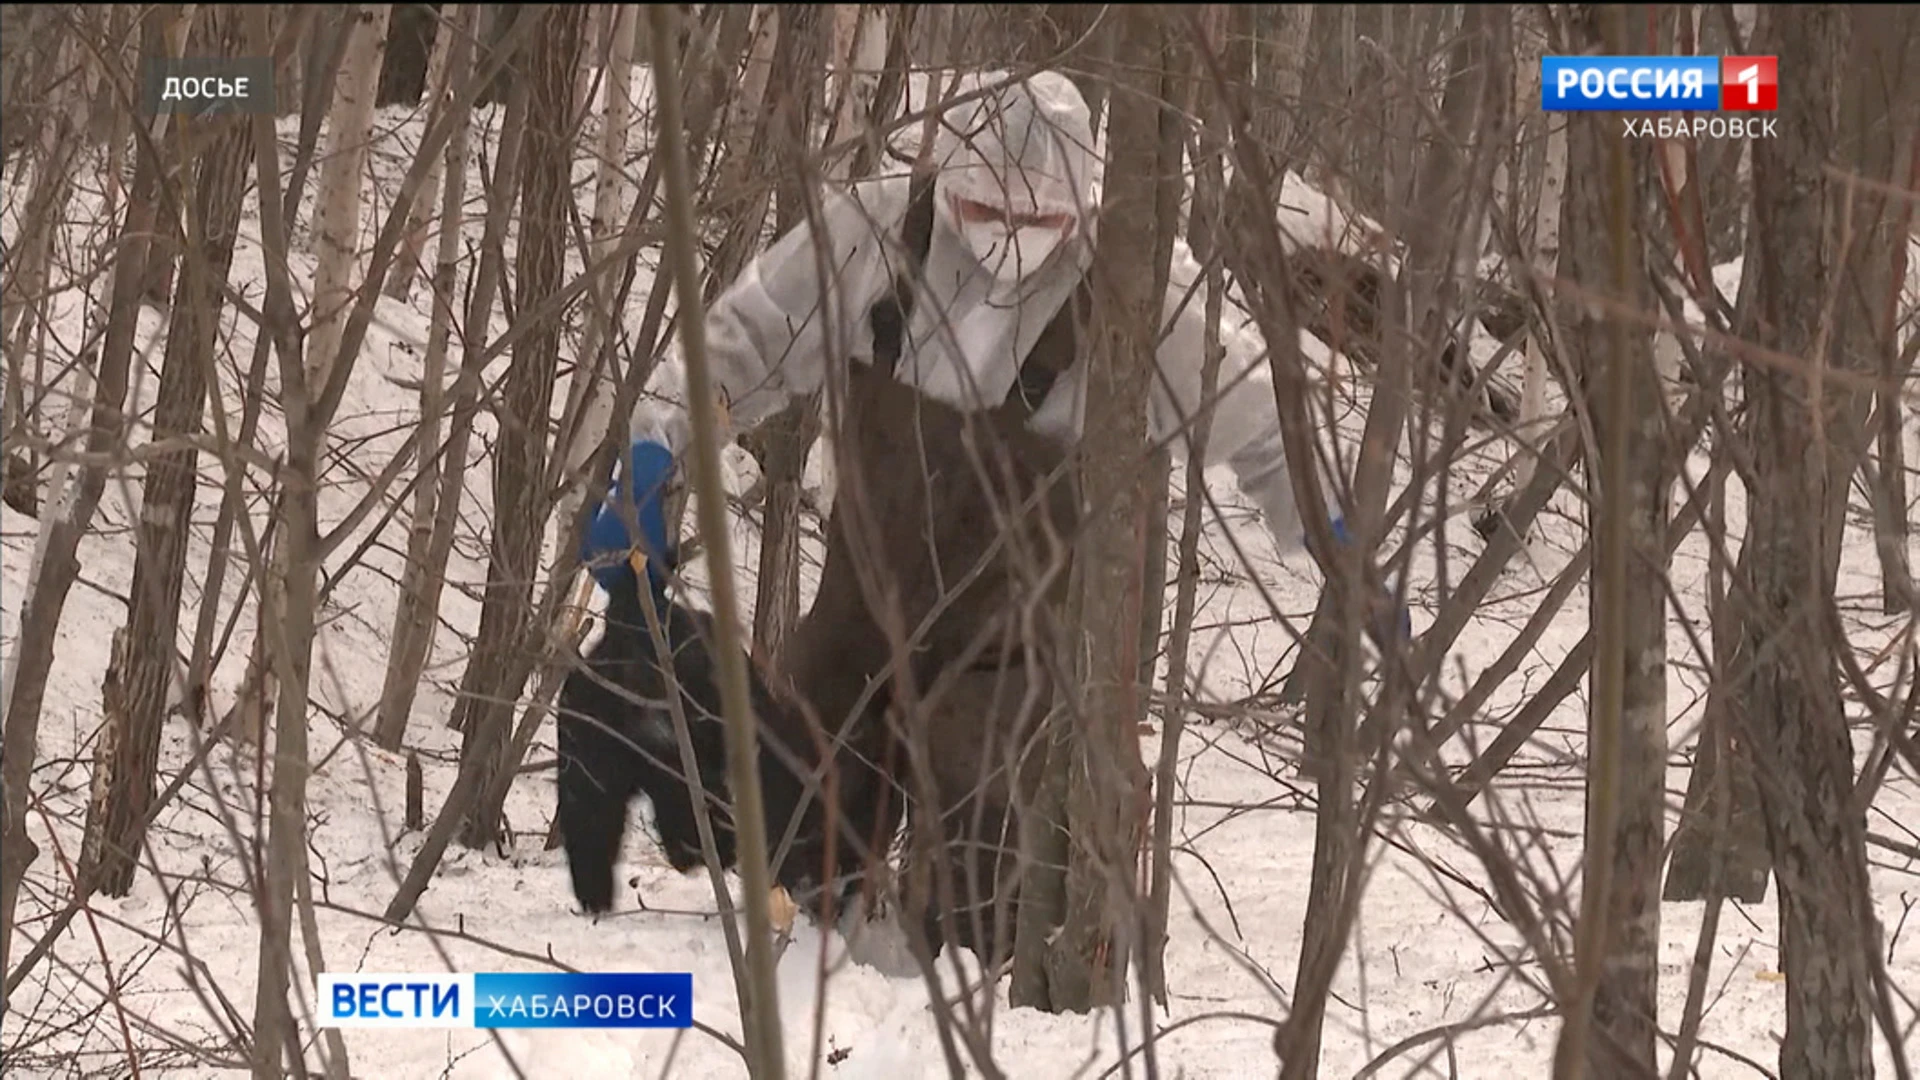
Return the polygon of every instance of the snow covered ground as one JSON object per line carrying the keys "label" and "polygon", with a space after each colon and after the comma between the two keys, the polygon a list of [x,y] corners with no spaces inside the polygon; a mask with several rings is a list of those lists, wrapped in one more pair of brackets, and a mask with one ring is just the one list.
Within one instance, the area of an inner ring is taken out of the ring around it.
{"label": "snow covered ground", "polygon": [[[620,911],[595,923],[575,912],[562,854],[539,850],[553,810],[553,771],[522,775],[507,804],[511,851],[451,849],[410,927],[395,930],[378,919],[421,841],[400,829],[405,760],[351,736],[379,698],[404,543],[404,515],[349,568],[376,516],[336,551],[315,657],[310,849],[326,970],[685,970],[694,973],[696,1019],[737,1039],[740,1025],[715,903],[705,880],[669,870],[643,828],[629,834]],[[126,899],[95,899],[16,995],[4,1025],[12,1076],[126,1075],[128,1041],[142,1049],[141,1076],[203,1076],[237,1067],[234,1030],[250,1023],[259,936],[244,869],[266,828],[255,748],[221,747],[150,831],[151,861]],[[1313,848],[1312,791],[1291,764],[1297,723],[1274,730],[1200,722],[1184,741],[1174,923],[1167,958],[1171,1005],[1155,1012],[1161,1069],[1193,1078],[1271,1075],[1270,1025],[1291,998]],[[1453,836],[1413,819],[1411,805],[1391,808],[1325,1028],[1324,1076],[1354,1076],[1401,1040],[1451,1024],[1453,1032],[1380,1062],[1379,1075],[1545,1076],[1558,1021],[1539,1014],[1538,963],[1479,891],[1485,874]],[[124,619],[140,485],[137,469],[112,482],[81,553],[83,576],[68,600],[42,726],[29,826],[43,853],[25,885],[17,959],[66,901],[79,844],[109,638]],[[878,942],[857,948],[801,922],[780,961],[780,993],[790,1073],[897,1080],[945,1075],[925,983]],[[612,1075],[745,1076],[740,1057],[710,1034],[659,1032],[346,1031],[354,1076],[394,1078]],[[1265,530],[1223,473],[1209,483],[1229,517],[1203,535],[1201,604],[1191,661],[1209,701],[1226,705],[1271,692],[1292,666],[1289,632],[1270,618],[1254,576],[1298,628],[1313,609],[1317,576],[1303,557],[1277,558]],[[334,446],[352,446],[321,493],[324,521],[339,522],[411,430],[418,399],[395,381],[417,377],[429,306],[423,284],[410,304],[384,300],[335,424]],[[1483,820],[1505,822],[1512,855],[1548,882],[1571,883],[1580,854],[1584,690],[1569,698],[1476,809]],[[1747,1076],[1772,1067],[1785,1016],[1772,899],[1724,913],[1713,955],[1700,1076]],[[458,737],[443,726],[465,657],[457,635],[476,628],[491,511],[487,459],[473,463],[433,660],[408,736],[423,762],[429,815],[454,779]],[[1459,641],[1443,684],[1455,696],[1503,650],[1578,544],[1580,507],[1564,493],[1541,522],[1536,540]],[[994,1059],[1009,1077],[1099,1076],[1119,1071],[1116,1015],[1055,1016],[1007,1008],[1004,982],[992,990]],[[1920,995],[1920,933],[1902,923],[1920,887],[1920,863],[1876,849],[1872,889],[1895,981]],[[1863,657],[1871,658],[1908,623],[1877,614],[1878,568],[1861,516],[1849,534],[1839,589]],[[1671,646],[1673,827],[1704,695],[1704,676],[1676,621]],[[1583,587],[1484,713],[1507,717],[1586,631]],[[370,241],[421,133],[418,116],[383,112],[363,228]],[[1670,1029],[1680,1013],[1702,905],[1669,903],[1662,909],[1661,1016]],[[9,511],[1,529],[0,638],[14,650],[36,524]],[[216,715],[232,701],[253,636],[252,604],[231,571],[223,605],[244,605],[214,686]],[[1869,828],[1913,842],[1920,819],[1920,786],[1896,772],[1871,813]],[[196,610],[222,470],[205,457],[183,610]],[[1697,535],[1675,557],[1675,583],[1690,619],[1704,607],[1705,544]],[[56,295],[54,335],[67,349],[97,327],[81,286]],[[234,416],[253,329],[230,313],[222,407]],[[144,314],[135,400],[150,410],[166,321]],[[233,283],[252,299],[264,290],[251,193]],[[161,760],[163,782],[190,760],[199,734],[177,717],[167,724]],[[1414,567],[1415,629],[1428,620],[1437,567],[1429,549]],[[753,523],[735,513],[736,571],[750,577],[757,555]],[[1449,529],[1452,577],[1480,546],[1459,521]],[[1484,453],[1460,470],[1456,499],[1498,462]],[[99,199],[83,191],[70,212],[78,245]],[[752,482],[751,460],[731,451],[729,485],[738,493]],[[282,436],[278,415],[267,415],[260,443],[271,454]],[[6,236],[16,236],[22,191],[7,192]],[[1130,1047],[1140,1038],[1136,1001],[1121,1016]],[[552,762],[551,729],[537,740],[529,762]],[[311,278],[312,255],[295,251],[295,283]],[[255,528],[265,524],[266,500],[251,492]],[[481,454],[491,447],[492,419],[481,417]],[[1490,722],[1468,732],[1480,746],[1493,736]],[[650,253],[634,295],[651,287]],[[283,162],[292,156],[291,124],[283,126]]]}

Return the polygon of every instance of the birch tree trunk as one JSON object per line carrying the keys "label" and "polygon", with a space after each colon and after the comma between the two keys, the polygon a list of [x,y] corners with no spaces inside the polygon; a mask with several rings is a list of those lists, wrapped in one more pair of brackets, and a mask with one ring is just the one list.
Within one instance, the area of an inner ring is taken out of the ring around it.
{"label": "birch tree trunk", "polygon": [[[1540,125],[1545,131],[1545,154],[1534,220],[1531,273],[1526,268],[1514,267],[1513,282],[1523,293],[1538,296],[1542,301],[1534,306],[1539,318],[1528,321],[1515,467],[1512,490],[1517,493],[1530,487],[1537,464],[1546,413],[1548,332],[1558,319],[1554,285],[1559,267],[1562,196],[1568,176],[1568,126],[1565,117],[1546,112]],[[1544,28],[1536,28],[1516,10],[1516,29],[1540,30],[1516,35],[1524,43],[1517,68],[1526,82],[1514,101],[1517,110],[1530,111],[1538,109],[1540,69],[1539,57],[1545,49]]]}
{"label": "birch tree trunk", "polygon": [[[271,117],[256,116],[254,128],[267,285],[262,331],[274,334],[288,438],[275,523],[280,532],[271,567],[262,578],[261,607],[277,694],[265,869],[257,898],[261,935],[251,1064],[257,1077],[279,1077],[284,1051],[297,1067],[302,1053],[285,996],[292,971],[291,927],[296,896],[306,895],[307,694],[315,625],[317,578],[326,549],[319,532],[317,488],[327,425],[348,384],[376,304],[376,294],[404,230],[405,216],[420,193],[432,158],[453,131],[450,116],[430,122],[428,134],[398,191],[373,249],[366,286],[346,314],[333,356],[302,357],[287,266],[287,224],[280,210],[278,146]],[[256,47],[269,47],[265,17],[257,7],[253,12]],[[506,36],[516,47],[527,34],[517,27]]]}
{"label": "birch tree trunk", "polygon": [[[452,104],[455,92],[451,85],[449,65],[458,39],[466,38],[464,13],[471,5],[446,4],[437,15],[443,26],[436,34],[428,61],[425,79],[426,92],[438,95],[443,108]],[[385,296],[403,301],[409,297],[416,273],[424,254],[428,231],[432,223],[433,211],[431,200],[422,200],[410,216],[407,232],[393,272],[385,286]],[[439,183],[441,159],[437,159],[434,170],[428,174],[424,187],[431,190]],[[458,41],[463,56],[467,50],[467,41]]]}
{"label": "birch tree trunk", "polygon": [[[317,256],[312,284],[309,328],[302,353],[311,392],[318,393],[336,362],[352,359],[339,356],[341,339],[355,292],[350,283],[357,260],[361,183],[371,131],[374,103],[391,5],[360,5],[344,9],[334,30],[339,69],[331,82],[334,98],[328,103],[324,160],[318,184],[312,241]],[[232,710],[239,718],[230,728],[241,741],[265,741],[274,703],[281,697],[271,651],[281,635],[264,602],[270,584],[263,579],[254,646]],[[273,553],[276,561],[284,555],[284,541]]]}
{"label": "birch tree trunk", "polygon": [[[390,751],[400,749],[424,670],[430,657],[450,543],[434,544],[437,538],[451,539],[451,528],[439,529],[439,503],[444,499],[457,504],[458,496],[442,489],[443,475],[463,475],[466,438],[448,439],[447,455],[458,455],[459,465],[441,458],[439,432],[445,408],[443,379],[451,335],[458,262],[461,256],[470,116],[456,116],[447,149],[439,239],[431,285],[434,299],[421,383],[421,451],[404,568],[387,667],[374,730],[375,743]],[[471,36],[477,22],[477,7],[465,4],[442,36],[456,40],[449,62],[448,96],[444,100],[450,105],[463,98],[471,80]],[[398,273],[411,264],[403,261],[395,268]]]}
{"label": "birch tree trunk", "polygon": [[[633,120],[631,85],[638,10],[628,5],[608,5],[602,25],[606,28],[605,100],[597,150],[595,186],[588,264],[598,263],[614,248],[616,226],[630,189],[622,165]],[[604,358],[620,324],[619,313],[613,310],[616,276],[608,272],[595,280],[588,289],[591,304],[576,365],[569,386],[567,443],[564,457],[569,481],[574,479],[606,436],[613,419],[615,384]],[[558,520],[569,521],[586,493],[576,482],[563,498]]]}
{"label": "birch tree trunk", "polygon": [[755,247],[759,229],[763,226],[770,190],[760,185],[748,186],[759,171],[755,151],[757,136],[764,123],[766,97],[779,41],[785,29],[779,4],[754,4],[749,51],[745,68],[727,111],[724,142],[725,153],[716,188],[745,200],[731,225],[728,240],[714,260],[714,285],[730,280]]}
{"label": "birch tree trunk", "polygon": [[[858,137],[867,127],[875,101],[876,82],[887,62],[891,32],[883,5],[835,4],[833,13],[832,54],[834,68],[830,104],[832,119],[825,144],[830,147],[843,145]],[[849,151],[826,162],[827,176],[841,181],[854,176],[858,155]]]}
{"label": "birch tree trunk", "polygon": [[375,94],[392,6],[387,4],[360,5],[345,21],[341,32],[351,36],[329,114],[325,158],[319,183],[314,239],[317,258],[312,285],[312,322],[306,352],[316,387],[324,384],[337,355],[353,291],[351,280],[355,267],[361,209],[361,183],[371,132]]}
{"label": "birch tree trunk", "polygon": [[[526,647],[532,612],[531,589],[538,572],[542,537],[552,508],[546,493],[551,402],[557,370],[561,313],[545,315],[515,343],[502,388],[502,417],[493,466],[494,529],[480,626],[455,709],[463,714],[462,768],[478,768],[480,790],[488,789],[501,768],[511,768],[503,732],[531,665],[514,653]],[[516,303],[523,319],[559,291],[562,273],[576,109],[573,73],[581,58],[586,8],[553,7],[542,12],[538,46],[527,66],[529,116],[542,118],[528,125],[521,174],[520,233],[515,255]],[[467,847],[480,848],[493,840],[499,825],[497,808],[477,805],[464,824],[460,840]]]}
{"label": "birch tree trunk", "polygon": [[[1590,512],[1589,542],[1595,551],[1590,617],[1597,633],[1589,699],[1586,839],[1576,949],[1578,1001],[1568,1003],[1556,1053],[1555,1077],[1656,1076],[1659,878],[1663,849],[1667,738],[1665,606],[1667,495],[1672,479],[1664,425],[1665,412],[1649,333],[1621,312],[1648,312],[1652,301],[1639,226],[1649,205],[1651,166],[1646,143],[1626,141],[1595,123],[1574,123],[1567,132],[1568,190],[1561,223],[1569,279],[1609,302],[1573,305],[1566,328],[1570,364],[1580,372],[1599,447],[1599,461],[1589,463],[1589,482],[1601,501]],[[1623,51],[1625,27],[1588,7],[1573,14],[1569,37],[1583,50]]]}
{"label": "birch tree trunk", "polygon": [[[131,889],[144,820],[152,797],[159,746],[176,673],[177,644],[189,529],[197,490],[198,452],[191,445],[154,455],[147,460],[127,621],[114,635],[112,658],[102,691],[104,729],[96,746],[82,865],[99,873],[99,888],[110,896],[124,896]],[[183,141],[213,141],[200,157],[186,218],[182,265],[173,304],[151,435],[155,442],[200,434],[228,275],[252,150],[250,127],[240,116],[204,119],[175,116],[176,134]],[[208,34],[227,56],[240,55],[243,31],[238,11],[218,10],[210,14]]]}

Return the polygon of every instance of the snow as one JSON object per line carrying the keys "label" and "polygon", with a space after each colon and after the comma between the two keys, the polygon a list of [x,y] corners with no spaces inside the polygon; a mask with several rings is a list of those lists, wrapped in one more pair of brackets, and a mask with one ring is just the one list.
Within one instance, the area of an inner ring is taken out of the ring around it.
{"label": "snow", "polygon": [[[379,698],[407,524],[405,509],[389,523],[372,514],[328,558],[329,594],[316,646],[309,846],[326,970],[684,970],[694,975],[696,1019],[736,1040],[741,1030],[723,938],[707,880],[671,872],[643,827],[630,830],[619,911],[595,922],[575,912],[562,853],[539,850],[554,806],[552,770],[523,774],[508,800],[509,851],[451,849],[412,921],[396,929],[378,918],[422,840],[400,828],[405,760],[354,736]],[[251,1018],[259,930],[244,881],[266,823],[256,747],[220,745],[150,831],[148,857],[128,898],[94,898],[13,998],[4,1024],[9,1076],[122,1073],[130,1038],[147,1076],[200,1076],[243,1068],[233,1018]],[[1297,717],[1267,713],[1266,723],[1199,721],[1184,740],[1167,1010],[1154,1009],[1161,1069],[1197,1079],[1271,1074],[1271,1026],[1291,1000],[1313,851],[1312,785],[1296,774]],[[1365,898],[1326,1016],[1322,1075],[1353,1076],[1399,1041],[1444,1024],[1463,1029],[1393,1056],[1380,1075],[1545,1076],[1558,1022],[1532,1014],[1544,1001],[1538,962],[1481,893],[1486,874],[1457,838],[1391,803],[1372,852]],[[67,901],[79,847],[109,639],[125,620],[139,482],[137,465],[108,486],[66,607],[41,730],[29,826],[42,851],[23,890],[16,961]],[[894,1080],[946,1074],[926,985],[885,923],[822,931],[801,919],[778,965],[789,1074]],[[1292,665],[1292,639],[1313,609],[1318,576],[1301,558],[1282,559],[1228,476],[1208,477],[1227,519],[1206,525],[1192,667],[1206,702],[1226,708],[1272,692]],[[746,1075],[739,1056],[710,1034],[693,1031],[345,1031],[356,1076]],[[1567,911],[1580,851],[1585,690],[1570,697],[1474,810],[1495,825],[1552,910]],[[418,399],[400,384],[417,376],[430,307],[424,282],[407,304],[384,299],[334,425],[329,475],[321,493],[323,529],[343,521],[411,431]],[[1741,1056],[1772,1068],[1785,1018],[1773,894],[1767,903],[1726,910],[1713,952],[1700,1076],[1751,1076]],[[453,782],[459,736],[445,728],[485,575],[493,420],[482,411],[436,647],[407,738],[422,760],[429,815]],[[974,996],[993,1015],[991,1049],[1008,1076],[1098,1076],[1117,1070],[1119,1022],[1136,1045],[1142,1010],[1058,1016],[1008,1006],[1005,981]],[[1576,552],[1583,510],[1564,492],[1540,521],[1534,541],[1457,643],[1441,688],[1455,698],[1516,636],[1539,593]],[[1586,631],[1584,585],[1461,740],[1482,746]],[[1920,943],[1900,926],[1920,864],[1877,849],[1871,887],[1892,977],[1911,999],[1920,989]],[[1911,624],[1876,614],[1879,570],[1858,513],[1843,556],[1839,593],[1864,664]],[[1677,616],[1671,638],[1670,834],[1677,820],[1705,683]],[[389,109],[379,116],[362,243],[370,242],[422,132],[417,113]],[[1670,1029],[1680,1014],[1703,906],[1663,904],[1660,1017]],[[37,524],[6,514],[0,639],[14,651]],[[224,466],[204,455],[180,633],[189,643]],[[228,573],[221,610],[242,606],[213,687],[215,716],[231,703],[251,647],[255,619],[237,568]],[[99,284],[81,279],[53,297],[53,339],[64,349],[98,329]],[[1869,828],[1912,842],[1920,785],[1896,770],[1872,810]],[[1673,561],[1681,613],[1701,624],[1707,549],[1695,535]],[[222,407],[235,425],[253,328],[229,314]],[[254,302],[264,289],[251,192],[232,280]],[[162,784],[191,761],[202,734],[178,716],[168,721],[161,757]],[[133,387],[139,410],[151,409],[165,315],[147,311],[139,332],[149,365]],[[1430,620],[1438,572],[1430,545],[1414,562],[1411,587],[1416,632]],[[1339,211],[1291,176],[1284,201],[1327,236]],[[747,600],[758,548],[751,516],[733,509],[735,557]],[[1498,447],[1470,456],[1453,480],[1456,507],[1501,460]],[[69,209],[72,233],[98,229],[99,195],[83,189]],[[647,254],[626,317],[637,330],[656,256]],[[269,407],[257,445],[270,456],[285,438],[278,410]],[[732,450],[727,483],[737,495],[753,482],[752,461]],[[1450,525],[1450,578],[1479,547]],[[301,305],[313,258],[296,244],[292,266]],[[269,508],[248,479],[250,525],[258,534]],[[8,191],[5,236],[18,236],[21,190]],[[500,110],[487,109],[475,143],[495,145]],[[818,576],[817,522],[812,522],[803,589]],[[551,728],[537,739],[528,762],[553,760]],[[1293,629],[1277,621],[1253,583],[1256,576]],[[953,964],[941,958],[942,993],[956,994]],[[295,128],[282,125],[282,162],[291,159]],[[645,155],[637,145],[623,165],[637,178]],[[1340,425],[1349,448],[1359,433],[1357,414]],[[348,566],[373,527],[383,539]],[[593,164],[583,156],[575,173],[586,192]],[[1876,1060],[1888,1071],[1892,1052],[1881,1035]],[[1729,296],[1739,267],[1717,273]],[[1884,688],[1898,664],[1873,669]]]}

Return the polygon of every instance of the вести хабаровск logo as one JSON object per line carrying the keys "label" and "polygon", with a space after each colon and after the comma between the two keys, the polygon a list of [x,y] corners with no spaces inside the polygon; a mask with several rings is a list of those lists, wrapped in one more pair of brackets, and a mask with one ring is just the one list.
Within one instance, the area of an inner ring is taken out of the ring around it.
{"label": "\u0432\u0435\u0441\u0442\u0438 \u0445\u0430\u0431\u0430\u0440\u043e\u0432\u0441\u043a logo", "polygon": [[691,973],[590,973],[536,972],[451,974],[397,973],[324,973],[317,980],[320,1027],[437,1028],[688,1028],[692,1022],[693,995]]}

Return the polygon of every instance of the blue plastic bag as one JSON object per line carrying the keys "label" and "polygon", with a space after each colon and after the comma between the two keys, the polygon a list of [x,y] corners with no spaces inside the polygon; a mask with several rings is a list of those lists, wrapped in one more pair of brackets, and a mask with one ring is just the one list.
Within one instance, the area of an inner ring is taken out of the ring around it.
{"label": "blue plastic bag", "polygon": [[641,535],[632,537],[624,509],[626,483],[617,480],[604,500],[596,507],[582,542],[581,558],[602,588],[612,591],[630,578],[629,554],[637,547],[646,553],[649,579],[655,590],[663,589],[675,556],[668,539],[663,499],[675,472],[675,463],[671,450],[657,442],[642,439],[631,445],[626,470],[635,500],[635,514]]}
{"label": "blue plastic bag", "polygon": [[[1397,606],[1397,620],[1395,616],[1394,590],[1390,587],[1383,589],[1383,597],[1375,603],[1372,632],[1376,641],[1383,646],[1397,636],[1400,640],[1410,639],[1412,635],[1409,609],[1403,604]],[[1349,545],[1354,542],[1342,516],[1336,516],[1330,523],[1332,533],[1336,543],[1343,546]],[[1398,634],[1393,633],[1396,621]]]}

